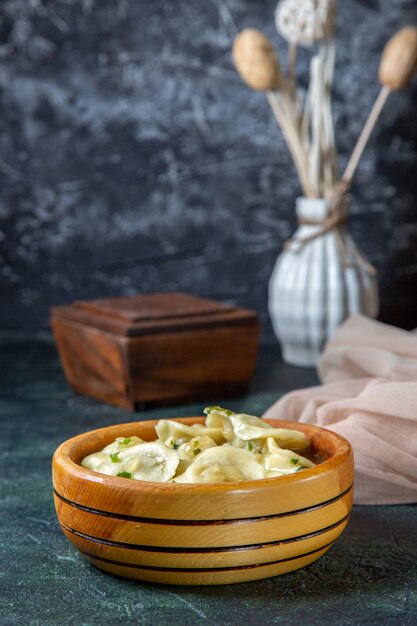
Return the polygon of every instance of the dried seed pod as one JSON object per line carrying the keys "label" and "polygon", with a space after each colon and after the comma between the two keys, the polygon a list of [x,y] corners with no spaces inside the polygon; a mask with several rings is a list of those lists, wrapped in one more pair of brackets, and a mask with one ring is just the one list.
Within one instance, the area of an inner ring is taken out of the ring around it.
{"label": "dried seed pod", "polygon": [[332,35],[335,11],[335,0],[281,0],[276,9],[275,18],[278,32],[290,43],[308,47]]}
{"label": "dried seed pod", "polygon": [[379,73],[379,79],[382,84],[393,90],[398,90],[404,88],[408,83],[417,69],[417,28],[409,26],[402,29],[395,34],[388,42],[384,48],[380,64]]}
{"label": "dried seed pod", "polygon": [[275,51],[271,43],[267,37],[257,30],[248,28],[239,33],[234,40],[232,51],[232,56],[236,69],[243,80],[253,89],[263,91],[275,91],[280,89],[282,80],[279,62]]}

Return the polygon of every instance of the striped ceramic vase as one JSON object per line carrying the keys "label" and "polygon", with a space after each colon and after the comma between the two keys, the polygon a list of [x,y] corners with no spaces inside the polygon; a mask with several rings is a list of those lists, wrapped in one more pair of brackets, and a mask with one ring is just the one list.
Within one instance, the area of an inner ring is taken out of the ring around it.
{"label": "striped ceramic vase", "polygon": [[351,314],[360,313],[375,318],[379,309],[377,279],[345,228],[331,230],[301,245],[297,242],[312,235],[321,229],[320,225],[302,222],[320,222],[326,218],[330,203],[324,199],[298,198],[296,204],[297,217],[301,223],[288,247],[278,258],[269,282],[269,312],[274,331],[281,345],[283,360],[290,364],[302,366],[311,366],[315,364],[326,340],[330,338],[342,321]]}

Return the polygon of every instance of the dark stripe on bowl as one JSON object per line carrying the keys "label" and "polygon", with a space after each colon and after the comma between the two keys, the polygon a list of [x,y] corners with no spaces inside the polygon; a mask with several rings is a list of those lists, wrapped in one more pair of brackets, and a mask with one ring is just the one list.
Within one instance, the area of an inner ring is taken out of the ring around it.
{"label": "dark stripe on bowl", "polygon": [[304,558],[320,552],[331,547],[334,541],[332,541],[314,550],[295,556],[268,562],[233,566],[228,566],[213,568],[175,568],[135,564],[122,562],[91,554],[85,551],[80,550],[81,553],[90,559],[100,561],[118,566],[146,570],[163,572],[194,573],[200,573],[234,571],[258,568],[266,567],[275,565]]}
{"label": "dark stripe on bowl", "polygon": [[349,519],[350,513],[336,522],[330,525],[310,533],[289,538],[262,543],[251,544],[236,546],[212,547],[200,547],[196,548],[188,547],[169,547],[133,544],[101,538],[78,531],[60,522],[63,529],[81,538],[100,544],[122,549],[128,549],[149,552],[172,553],[207,553],[232,552],[261,549],[269,547],[301,541],[323,534],[337,527],[345,522]]}
{"label": "dark stripe on bowl", "polygon": [[353,488],[353,483],[342,493],[332,498],[314,505],[296,510],[262,516],[247,517],[234,519],[210,520],[182,520],[158,518],[151,518],[110,512],[82,505],[66,498],[54,489],[55,495],[62,501],[71,506],[91,514],[99,515],[123,521],[128,521],[142,523],[166,525],[193,526],[203,526],[218,525],[237,524],[272,519],[276,519],[308,512],[316,510],[329,505],[345,497]]}

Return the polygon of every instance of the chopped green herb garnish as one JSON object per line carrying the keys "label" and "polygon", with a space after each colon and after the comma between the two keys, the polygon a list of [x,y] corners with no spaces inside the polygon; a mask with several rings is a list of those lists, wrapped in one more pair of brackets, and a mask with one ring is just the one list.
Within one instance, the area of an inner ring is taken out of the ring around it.
{"label": "chopped green herb garnish", "polygon": [[180,444],[176,443],[175,440],[171,440],[171,445],[174,450],[177,450],[180,446]]}
{"label": "chopped green herb garnish", "polygon": [[201,449],[197,448],[196,447],[193,451],[193,453],[195,456],[199,454],[200,452],[201,454]]}
{"label": "chopped green herb garnish", "polygon": [[197,440],[196,439],[193,443],[194,448],[198,447],[199,445],[199,441]]}
{"label": "chopped green herb garnish", "polygon": [[298,464],[298,459],[296,458],[291,458],[290,460],[290,464],[291,463],[295,465]]}
{"label": "chopped green herb garnish", "polygon": [[128,472],[124,471],[117,474],[117,477],[121,477],[130,479],[132,478],[132,474]]}
{"label": "chopped green herb garnish", "polygon": [[120,445],[127,445],[131,442],[131,438],[125,438],[124,440],[120,442]]}
{"label": "chopped green herb garnish", "polygon": [[252,442],[250,441],[249,440],[247,444],[247,448],[249,451],[253,451],[254,447]]}
{"label": "chopped green herb garnish", "polygon": [[213,412],[216,412],[223,413],[229,416],[234,414],[234,412],[227,409],[225,409],[219,406],[210,406],[205,408],[203,412],[208,415],[209,414]]}
{"label": "chopped green herb garnish", "polygon": [[115,454],[111,454],[110,456],[112,463],[119,463],[120,461],[118,454],[119,453],[113,453]]}

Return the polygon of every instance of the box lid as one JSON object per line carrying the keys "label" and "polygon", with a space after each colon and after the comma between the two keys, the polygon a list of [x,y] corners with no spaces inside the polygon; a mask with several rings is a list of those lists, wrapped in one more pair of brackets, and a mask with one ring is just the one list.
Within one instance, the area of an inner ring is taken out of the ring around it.
{"label": "box lid", "polygon": [[178,292],[156,293],[126,297],[110,298],[85,301],[76,301],[69,306],[56,307],[52,308],[52,317],[58,317],[87,325],[119,335],[130,336],[160,332],[172,332],[177,330],[212,326],[237,324],[246,321],[257,322],[257,315],[253,311],[235,307],[229,304],[198,297]]}

